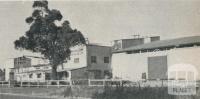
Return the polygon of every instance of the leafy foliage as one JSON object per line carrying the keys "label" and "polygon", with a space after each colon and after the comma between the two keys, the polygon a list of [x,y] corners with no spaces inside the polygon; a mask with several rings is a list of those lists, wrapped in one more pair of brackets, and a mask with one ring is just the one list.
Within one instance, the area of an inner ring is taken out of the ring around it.
{"label": "leafy foliage", "polygon": [[129,86],[130,87],[120,86],[115,87],[109,86],[105,86],[104,91],[101,93],[98,92],[94,93],[92,99],[175,99],[177,98],[173,95],[168,94],[167,88],[165,87],[142,87],[142,88],[131,86],[133,87]]}
{"label": "leafy foliage", "polygon": [[57,66],[70,57],[70,47],[80,44],[85,44],[85,40],[84,37],[80,31],[71,28],[69,21],[64,21],[62,25],[60,26],[56,25],[54,21],[61,21],[63,16],[62,15],[60,11],[55,9],[49,9],[48,6],[48,2],[45,0],[41,0],[43,1],[34,1],[33,6],[34,10],[31,16],[27,17],[25,21],[26,21],[26,23],[30,24],[30,28],[26,33],[26,34],[14,42],[16,50],[17,49],[22,49],[29,50],[33,52],[38,52],[44,55],[45,58],[49,59],[51,64],[54,70]]}

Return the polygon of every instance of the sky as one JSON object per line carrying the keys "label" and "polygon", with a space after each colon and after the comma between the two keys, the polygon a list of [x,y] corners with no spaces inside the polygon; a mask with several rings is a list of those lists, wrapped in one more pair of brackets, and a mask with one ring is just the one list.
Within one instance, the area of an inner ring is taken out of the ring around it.
{"label": "sky", "polygon": [[[49,9],[56,9],[60,10],[63,15],[63,19],[62,21],[66,20],[70,21],[72,28],[75,28],[82,32],[85,37],[89,39],[89,42],[94,43],[100,43],[106,45],[110,45],[113,40],[124,38],[130,38],[138,34],[142,36],[161,36],[161,39],[169,39],[173,38],[189,36],[200,35],[200,0],[133,0],[129,1],[123,0],[124,1],[116,0],[118,1],[108,0],[109,1],[103,0],[104,1],[96,0],[87,0],[83,1],[79,0],[69,0],[65,1],[49,1]],[[17,57],[24,55],[37,55],[36,53],[32,53],[25,51],[14,50],[14,41],[24,34],[29,29],[29,25],[25,23],[25,18],[31,15],[33,10],[32,7],[32,1],[24,1],[0,1],[0,64],[0,68],[4,66],[4,62],[12,58]]]}

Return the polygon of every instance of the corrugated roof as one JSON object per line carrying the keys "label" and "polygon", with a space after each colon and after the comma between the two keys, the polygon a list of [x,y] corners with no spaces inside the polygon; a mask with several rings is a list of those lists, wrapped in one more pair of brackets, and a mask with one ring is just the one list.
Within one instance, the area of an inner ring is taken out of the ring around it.
{"label": "corrugated roof", "polygon": [[148,43],[140,45],[134,46],[127,48],[115,51],[112,52],[114,53],[124,52],[131,51],[143,50],[150,49],[164,48],[171,47],[182,46],[192,44],[200,44],[200,36],[193,36],[189,37],[186,37],[174,39],[166,40],[162,40]]}

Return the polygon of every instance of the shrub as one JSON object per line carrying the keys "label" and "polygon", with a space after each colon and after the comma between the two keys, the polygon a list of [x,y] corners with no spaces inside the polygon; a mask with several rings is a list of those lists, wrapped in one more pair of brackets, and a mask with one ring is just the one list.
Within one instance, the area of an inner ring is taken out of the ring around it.
{"label": "shrub", "polygon": [[95,99],[175,99],[175,96],[169,95],[167,91],[167,88],[155,87],[143,87],[145,88],[137,87],[131,87],[117,86],[115,87],[107,86],[103,89],[105,90],[101,93],[95,93],[92,98]]}

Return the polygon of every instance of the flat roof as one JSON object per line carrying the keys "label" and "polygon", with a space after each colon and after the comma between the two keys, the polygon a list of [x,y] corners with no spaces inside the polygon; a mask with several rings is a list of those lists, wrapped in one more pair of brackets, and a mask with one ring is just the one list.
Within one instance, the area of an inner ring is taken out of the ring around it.
{"label": "flat roof", "polygon": [[155,49],[162,48],[175,47],[187,45],[196,44],[200,44],[200,36],[193,36],[189,37],[184,37],[175,39],[163,40],[156,41],[148,43],[147,43],[140,45],[134,46],[127,48],[115,51],[112,52],[114,53],[118,53],[122,52],[135,51],[142,50]]}

